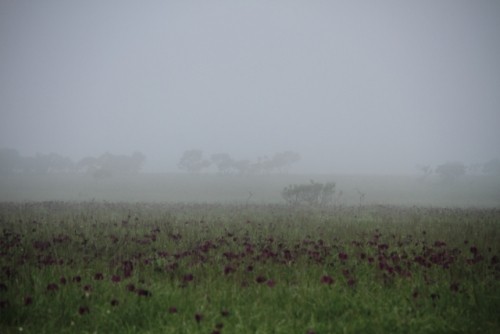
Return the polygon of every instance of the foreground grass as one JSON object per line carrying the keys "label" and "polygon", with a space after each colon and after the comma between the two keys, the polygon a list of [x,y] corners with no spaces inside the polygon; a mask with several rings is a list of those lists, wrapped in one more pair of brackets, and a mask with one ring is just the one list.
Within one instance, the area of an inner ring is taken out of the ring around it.
{"label": "foreground grass", "polygon": [[0,204],[0,332],[52,333],[57,332],[150,333],[365,333],[498,332],[500,323],[497,311],[500,307],[499,210],[383,207],[379,206],[314,209],[269,205],[250,206],[222,205],[87,203],[43,202],[45,203]]}

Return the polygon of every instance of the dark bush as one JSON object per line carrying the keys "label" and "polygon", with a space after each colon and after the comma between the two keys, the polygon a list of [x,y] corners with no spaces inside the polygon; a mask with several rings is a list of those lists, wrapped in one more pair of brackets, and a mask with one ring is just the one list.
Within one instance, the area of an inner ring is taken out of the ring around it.
{"label": "dark bush", "polygon": [[290,204],[295,205],[302,204],[306,204],[316,206],[328,205],[328,204],[332,203],[335,190],[335,186],[336,186],[334,182],[329,182],[324,184],[315,182],[312,179],[309,184],[292,185],[285,187],[282,191],[282,196],[285,201]]}

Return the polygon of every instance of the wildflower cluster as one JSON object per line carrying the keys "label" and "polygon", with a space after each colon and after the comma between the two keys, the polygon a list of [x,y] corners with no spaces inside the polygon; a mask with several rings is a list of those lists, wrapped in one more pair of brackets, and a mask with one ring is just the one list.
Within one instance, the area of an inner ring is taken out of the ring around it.
{"label": "wildflower cluster", "polygon": [[[15,216],[16,208],[3,203],[2,232],[0,243],[0,326],[28,328],[42,320],[21,321],[33,314],[44,314],[46,319],[58,303],[64,304],[68,324],[79,324],[88,330],[103,317],[116,316],[116,323],[132,320],[124,316],[139,307],[152,313],[159,324],[167,328],[173,324],[190,324],[194,331],[218,333],[252,325],[244,323],[241,314],[251,314],[250,305],[256,305],[262,297],[269,301],[273,311],[287,312],[286,307],[272,307],[285,297],[294,302],[292,312],[296,318],[302,311],[305,315],[299,324],[302,333],[336,328],[330,313],[310,305],[331,305],[330,300],[347,293],[353,301],[362,300],[367,291],[383,291],[383,296],[398,295],[413,316],[451,305],[470,305],[470,298],[481,290],[486,295],[496,293],[500,279],[500,260],[496,230],[500,215],[498,211],[466,211],[474,221],[483,221],[485,232],[481,240],[461,231],[443,233],[430,225],[413,226],[405,223],[405,214],[414,218],[415,212],[395,211],[394,216],[403,220],[395,225],[388,225],[376,220],[373,225],[347,226],[338,223],[335,219],[349,219],[354,225],[359,211],[331,212],[329,222],[314,217],[304,225],[305,214],[316,214],[300,211],[289,214],[290,207],[255,207],[254,219],[244,212],[229,221],[220,216],[221,207],[192,207],[188,206],[168,207],[175,215],[158,214],[146,219],[130,214],[130,205],[121,211],[111,204],[105,209],[114,212],[127,212],[122,220],[112,220],[106,215],[64,222],[58,212],[65,206],[57,202],[54,208],[47,204],[52,219],[42,222]],[[197,216],[197,210],[216,212],[211,220],[175,218]],[[438,212],[430,210],[423,214],[439,217],[448,225],[448,216],[455,217],[450,211]],[[156,209],[145,204],[136,210],[146,217]],[[388,210],[374,211],[363,212],[386,220]],[[147,329],[151,322],[145,323],[142,315],[133,320]],[[499,303],[485,296],[491,308]],[[262,219],[258,212],[271,213]],[[222,209],[229,211],[236,209],[229,206]],[[309,296],[316,296],[317,300],[308,300]]]}

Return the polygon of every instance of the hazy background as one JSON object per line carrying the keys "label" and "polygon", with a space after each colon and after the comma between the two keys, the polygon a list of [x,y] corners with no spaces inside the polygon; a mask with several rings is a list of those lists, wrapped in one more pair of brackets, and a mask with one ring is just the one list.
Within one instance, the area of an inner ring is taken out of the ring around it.
{"label": "hazy background", "polygon": [[294,172],[342,173],[413,173],[417,164],[435,164],[457,160],[466,163],[483,162],[500,156],[500,1],[295,1],[291,0],[213,1],[32,1],[0,0],[0,147],[17,148],[22,155],[55,152],[75,159],[104,153],[129,154],[139,149],[147,156],[146,171],[173,171],[183,151],[197,147],[208,154],[225,152],[237,158],[253,158],[287,150],[299,152],[303,159],[292,168]]}

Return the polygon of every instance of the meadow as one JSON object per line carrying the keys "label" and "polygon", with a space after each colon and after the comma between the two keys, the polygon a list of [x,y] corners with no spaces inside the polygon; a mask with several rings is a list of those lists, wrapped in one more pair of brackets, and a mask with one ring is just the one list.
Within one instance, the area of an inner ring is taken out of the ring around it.
{"label": "meadow", "polygon": [[496,333],[500,328],[498,312],[500,308],[500,210],[496,208],[445,208],[368,205],[361,206],[291,207],[283,204],[145,203],[92,201],[86,202],[45,201],[0,203],[1,243],[0,248],[0,333],[345,333]]}
{"label": "meadow", "polygon": [[[280,204],[284,203],[280,193],[283,188],[291,184],[304,184],[313,180],[321,183],[336,182],[336,193],[335,204],[347,206],[382,204],[383,205],[449,207],[500,207],[500,177],[484,175],[467,175],[452,183],[446,183],[434,176],[424,181],[417,175],[395,175],[295,174],[240,175],[169,173],[126,175],[118,175],[103,179],[97,179],[85,174],[22,174],[0,175],[0,202],[53,201],[70,201],[74,202],[91,201],[180,203],[221,203]],[[366,194],[360,202],[360,193]]]}
{"label": "meadow", "polygon": [[[389,333],[497,333],[500,329],[500,217],[498,180],[473,178],[446,185],[434,180],[423,182],[405,176],[395,177],[313,176],[318,182],[337,181],[337,192],[332,204],[327,206],[287,205],[280,196],[280,190],[288,184],[308,182],[311,176],[277,175],[245,177],[208,175],[142,175],[132,178],[90,179],[84,176],[58,175],[14,175],[0,180],[0,333]],[[362,190],[367,197],[359,198]]]}

